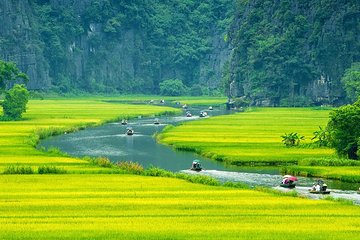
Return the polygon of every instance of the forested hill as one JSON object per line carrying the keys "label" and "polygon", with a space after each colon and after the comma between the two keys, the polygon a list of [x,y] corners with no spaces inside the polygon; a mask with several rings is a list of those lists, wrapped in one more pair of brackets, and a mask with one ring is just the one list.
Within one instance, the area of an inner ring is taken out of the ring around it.
{"label": "forested hill", "polygon": [[245,96],[245,100],[254,105],[293,105],[316,104],[338,104],[345,101],[345,93],[339,79],[353,62],[360,62],[360,0],[153,0],[149,1],[137,0],[127,1],[107,0],[0,0],[0,60],[15,61],[30,77],[29,89],[53,89],[59,92],[68,92],[80,89],[88,92],[117,93],[159,93],[159,82],[169,79],[180,79],[189,87],[200,85],[205,92],[220,92],[229,94],[230,82],[233,87],[231,93],[234,97]]}
{"label": "forested hill", "polygon": [[307,103],[324,104],[338,104],[344,102],[344,94],[340,79],[346,69],[350,67],[352,63],[360,61],[360,0],[239,0],[234,21],[229,33],[234,50],[230,66],[230,81],[234,80],[237,85],[237,94],[247,96],[254,104],[265,105],[302,105]]}
{"label": "forested hill", "polygon": [[52,88],[60,92],[67,92],[80,89],[90,92],[149,93],[158,93],[159,82],[168,79],[180,79],[189,87],[200,84],[207,90],[217,91],[221,80],[221,70],[229,54],[229,48],[224,38],[233,15],[234,5],[231,0],[153,0],[149,1],[137,0],[126,1],[112,0],[0,0],[0,59],[18,62],[18,66],[30,76],[30,88],[35,89]]}

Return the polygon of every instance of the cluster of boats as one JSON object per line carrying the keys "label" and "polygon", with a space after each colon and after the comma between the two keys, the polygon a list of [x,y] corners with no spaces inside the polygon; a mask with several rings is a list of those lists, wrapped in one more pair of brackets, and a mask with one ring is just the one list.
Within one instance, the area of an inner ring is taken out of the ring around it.
{"label": "cluster of boats", "polygon": [[[327,188],[327,184],[323,181],[319,179],[314,182],[313,186],[309,189],[309,193],[316,194],[330,194],[330,192]],[[289,175],[285,175],[283,178],[282,182],[280,184],[281,187],[288,188],[295,188],[298,179],[296,177]]]}
{"label": "cluster of boats", "polygon": [[[127,127],[126,130],[125,134],[131,136],[132,134],[133,136],[135,132],[132,127]],[[121,125],[127,125],[128,123],[129,122],[125,119],[124,119],[121,121]],[[154,123],[154,125],[159,125],[160,123],[159,119],[157,118],[155,118]]]}
{"label": "cluster of boats", "polygon": [[[309,189],[308,188],[309,193],[314,194],[330,194],[330,192],[327,188],[327,184],[322,180],[319,179],[314,182],[313,186]],[[280,186],[286,188],[291,188],[289,189],[295,188],[298,180],[298,178],[294,176],[288,175],[284,175],[283,178],[282,183],[281,181]],[[192,163],[190,170],[198,172],[204,170],[202,166],[200,161],[196,159]],[[360,189],[359,187],[358,194],[360,194]]]}

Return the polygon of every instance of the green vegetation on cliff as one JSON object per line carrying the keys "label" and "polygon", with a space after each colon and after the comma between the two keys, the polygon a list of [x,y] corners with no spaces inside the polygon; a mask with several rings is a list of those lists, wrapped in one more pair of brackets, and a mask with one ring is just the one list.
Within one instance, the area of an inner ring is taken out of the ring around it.
{"label": "green vegetation on cliff", "polygon": [[344,101],[345,96],[340,80],[345,70],[350,67],[352,63],[360,60],[360,45],[359,41],[360,31],[360,2],[356,0],[342,0],[338,1],[328,0],[317,1],[285,0],[280,1],[266,0],[238,0],[236,15],[230,32],[230,38],[235,51],[232,57],[231,71],[233,75],[229,80],[229,84],[233,79],[238,85],[238,95],[249,97],[254,104],[265,105],[301,106],[312,104],[338,104]]}

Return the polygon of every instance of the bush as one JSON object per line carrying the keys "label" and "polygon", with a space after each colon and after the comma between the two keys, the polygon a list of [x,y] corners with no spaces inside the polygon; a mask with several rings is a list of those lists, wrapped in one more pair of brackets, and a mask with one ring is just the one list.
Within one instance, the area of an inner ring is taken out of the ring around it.
{"label": "bush", "polygon": [[293,132],[289,134],[285,133],[285,135],[280,136],[283,138],[282,142],[287,146],[285,147],[289,147],[298,146],[299,145],[301,140],[304,140],[304,136],[298,135],[298,133],[294,132]]}
{"label": "bush", "polygon": [[138,163],[130,161],[121,162],[123,161],[116,163],[116,166],[120,169],[125,171],[125,172],[139,175],[143,173],[144,172],[144,168]]}
{"label": "bush", "polygon": [[5,168],[4,174],[32,174],[34,173],[33,169],[29,166],[9,166]]}
{"label": "bush", "polygon": [[62,174],[66,173],[66,170],[62,168],[59,168],[55,166],[40,166],[38,169],[38,173],[41,174]]}
{"label": "bush", "polygon": [[113,165],[111,161],[107,158],[103,157],[99,157],[97,158],[92,158],[89,160],[91,164],[100,166],[101,167],[111,168]]}
{"label": "bush", "polygon": [[144,175],[147,176],[152,176],[165,177],[169,177],[174,178],[175,176],[175,174],[173,173],[160,168],[155,167],[151,167],[149,168],[144,171]]}
{"label": "bush", "polygon": [[358,144],[360,136],[360,124],[359,126],[360,118],[360,99],[355,104],[343,106],[338,109],[334,110],[330,113],[330,119],[327,125],[328,135],[328,140],[331,147],[335,148],[337,154],[341,157],[347,157],[351,159],[359,159],[358,151],[359,147]]}
{"label": "bush", "polygon": [[25,86],[23,85],[16,84],[15,86],[6,93],[5,98],[2,105],[3,105],[4,117],[8,117],[12,119],[20,119],[23,113],[26,112],[26,105],[29,99],[29,93]]}
{"label": "bush", "polygon": [[160,86],[160,91],[161,95],[168,96],[178,96],[185,95],[186,91],[186,88],[182,81],[177,79],[168,79],[170,80],[166,80],[160,83],[159,88]]}

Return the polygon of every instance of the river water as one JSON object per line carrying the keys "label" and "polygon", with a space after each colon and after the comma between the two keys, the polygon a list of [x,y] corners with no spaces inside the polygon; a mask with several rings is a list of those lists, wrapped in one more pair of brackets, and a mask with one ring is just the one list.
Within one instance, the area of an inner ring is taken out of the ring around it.
{"label": "river water", "polygon": [[[190,174],[200,174],[210,176],[224,182],[228,181],[245,183],[253,187],[258,186],[272,187],[284,191],[288,190],[277,186],[283,180],[277,167],[241,167],[224,165],[223,163],[204,158],[194,153],[174,150],[170,147],[159,144],[155,140],[154,135],[160,132],[166,125],[171,124],[176,125],[185,121],[192,121],[201,119],[199,116],[200,111],[206,111],[209,117],[232,113],[220,107],[214,107],[212,111],[205,108],[194,107],[186,110],[194,115],[188,118],[185,113],[181,116],[174,116],[170,117],[164,116],[159,118],[160,124],[154,124],[156,116],[144,118],[140,116],[136,119],[130,119],[127,125],[123,125],[119,122],[112,123],[97,127],[69,134],[52,137],[42,141],[38,146],[48,148],[55,147],[73,156],[81,157],[86,156],[97,157],[101,156],[109,158],[112,162],[123,161],[130,161],[137,162],[146,168],[152,166],[161,168],[175,172],[181,171]],[[338,181],[326,180],[330,190],[332,191],[331,196],[335,198],[346,198],[360,205],[360,195],[355,191],[358,187],[353,184],[345,183]],[[311,178],[300,177],[296,189],[301,194],[313,198],[321,198],[322,196],[309,194],[307,190],[315,180]],[[199,172],[189,171],[191,164],[194,159],[199,159],[206,170]],[[131,137],[125,134],[127,128],[130,127],[136,132]]]}

